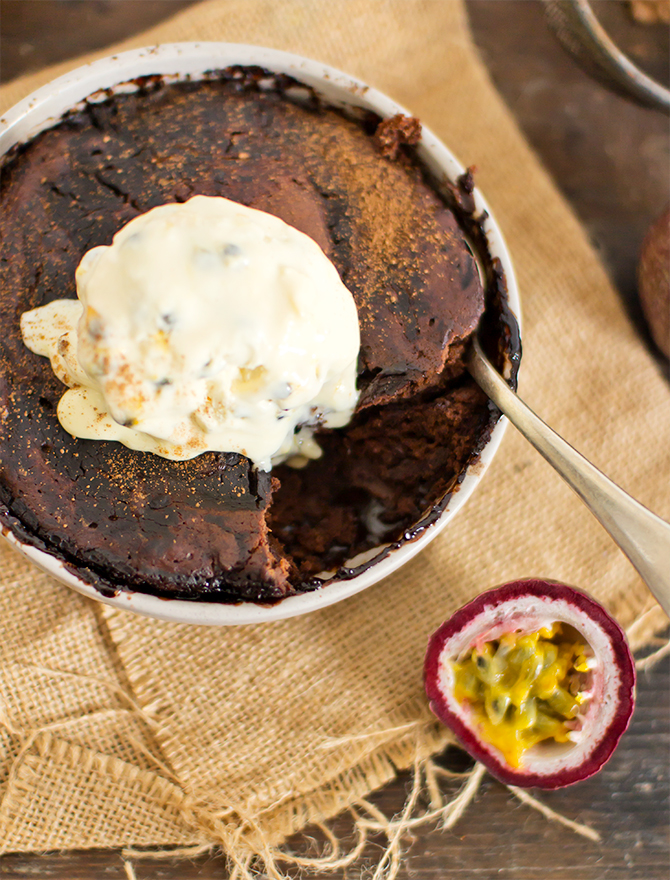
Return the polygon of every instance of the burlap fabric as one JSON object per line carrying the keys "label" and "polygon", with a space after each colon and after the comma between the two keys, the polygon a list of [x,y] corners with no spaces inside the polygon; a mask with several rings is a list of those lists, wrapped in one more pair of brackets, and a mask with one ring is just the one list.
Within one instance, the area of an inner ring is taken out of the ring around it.
{"label": "burlap fabric", "polygon": [[[423,695],[420,669],[428,635],[454,608],[486,587],[531,574],[559,579],[590,589],[627,627],[654,605],[627,561],[569,490],[512,427],[494,464],[465,510],[428,550],[387,581],[341,604],[303,618],[261,626],[209,629],[149,621],[86,600],[40,573],[4,546],[0,550],[0,851],[220,842],[229,849],[277,843],[310,820],[331,816],[391,778],[396,770],[441,748],[450,736],[434,723]],[[630,325],[579,224],[520,135],[472,47],[462,3],[442,0],[291,0],[210,0],[114,50],[163,41],[206,39],[255,43],[298,52],[347,70],[397,99],[435,130],[464,162],[478,166],[477,178],[505,232],[518,273],[524,308],[523,395],[550,423],[645,504],[670,519],[670,391]],[[0,94],[1,109],[74,64],[66,64],[11,83]],[[636,626],[634,642],[641,645],[665,620],[657,609]]]}

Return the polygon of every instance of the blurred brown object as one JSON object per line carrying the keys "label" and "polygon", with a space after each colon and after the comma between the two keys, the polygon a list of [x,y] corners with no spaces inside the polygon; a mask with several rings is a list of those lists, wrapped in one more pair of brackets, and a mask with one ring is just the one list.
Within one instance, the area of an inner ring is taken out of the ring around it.
{"label": "blurred brown object", "polygon": [[632,16],[637,22],[645,24],[666,23],[670,23],[670,0],[629,0],[629,4]]}
{"label": "blurred brown object", "polygon": [[670,359],[670,206],[651,226],[643,243],[638,268],[638,288],[641,304],[653,339],[665,356]]}

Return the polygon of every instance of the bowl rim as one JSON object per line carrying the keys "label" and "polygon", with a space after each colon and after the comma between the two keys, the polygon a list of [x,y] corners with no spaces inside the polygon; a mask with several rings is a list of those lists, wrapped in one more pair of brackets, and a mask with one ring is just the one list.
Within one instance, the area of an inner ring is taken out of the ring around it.
{"label": "bowl rim", "polygon": [[[245,44],[218,42],[184,42],[145,47],[109,56],[77,68],[44,85],[9,109],[0,120],[0,159],[15,145],[27,142],[41,131],[55,126],[66,112],[85,103],[105,100],[113,92],[128,90],[130,80],[157,75],[166,81],[205,78],[208,73],[235,65],[264,67],[274,73],[285,73],[313,88],[332,105],[370,109],[385,119],[396,114],[411,115],[404,107],[362,81],[328,65],[292,53]],[[124,590],[108,597],[74,573],[70,564],[19,538],[3,526],[2,533],[9,543],[45,572],[83,595],[111,606],[166,621],[216,626],[252,624],[280,620],[319,610],[343,600],[382,580],[410,560],[444,529],[471,496],[500,446],[508,422],[502,415],[476,460],[468,466],[460,483],[439,518],[415,538],[389,550],[384,557],[350,579],[330,582],[312,591],[289,596],[273,604],[258,604],[246,601],[235,604],[159,597],[151,594]],[[492,256],[499,258],[507,283],[508,305],[520,326],[520,302],[514,271],[504,237],[477,187],[473,193],[477,215],[486,212],[482,226]],[[424,124],[417,155],[438,180],[455,181],[465,170],[445,145]]]}

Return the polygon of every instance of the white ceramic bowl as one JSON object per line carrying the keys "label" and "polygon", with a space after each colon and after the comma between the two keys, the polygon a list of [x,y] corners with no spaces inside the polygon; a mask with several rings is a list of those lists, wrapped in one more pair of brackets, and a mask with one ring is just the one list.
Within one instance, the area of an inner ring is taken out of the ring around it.
{"label": "white ceramic bowl", "polygon": [[[167,81],[203,78],[207,72],[235,65],[258,65],[275,73],[286,73],[316,90],[329,104],[370,109],[383,118],[408,112],[386,96],[338,70],[293,54],[246,45],[209,42],[168,44],[126,52],[85,65],[43,87],[16,105],[0,121],[0,156],[58,122],[65,113],[84,101],[105,100],[110,89],[114,92],[134,90],[132,79],[159,74]],[[10,543],[50,575],[83,594],[113,606],[160,619],[207,625],[249,624],[288,618],[329,606],[378,582],[412,558],[444,529],[473,493],[499,446],[507,423],[503,417],[496,425],[478,460],[471,466],[439,519],[416,538],[401,545],[353,578],[329,583],[315,591],[288,597],[273,605],[213,603],[160,598],[137,592],[122,592],[111,598],[102,596],[94,587],[78,578],[60,560],[5,533]],[[518,321],[520,309],[514,274],[505,242],[482,196],[475,190],[476,210],[488,212],[484,227],[491,255],[500,259],[507,283],[510,307]],[[418,155],[435,178],[454,180],[465,171],[445,146],[424,126]]]}

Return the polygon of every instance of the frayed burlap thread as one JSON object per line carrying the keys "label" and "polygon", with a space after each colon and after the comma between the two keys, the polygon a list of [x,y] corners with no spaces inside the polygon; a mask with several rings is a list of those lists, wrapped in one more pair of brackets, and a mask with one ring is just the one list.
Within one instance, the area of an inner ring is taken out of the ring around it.
{"label": "frayed burlap thread", "polygon": [[[216,846],[228,854],[234,880],[246,880],[261,870],[275,879],[288,863],[322,870],[360,855],[367,834],[385,834],[389,846],[377,869],[377,880],[394,876],[408,832],[419,820],[452,824],[475,796],[484,771],[478,768],[456,785],[430,759],[453,740],[432,718],[423,695],[421,672],[427,637],[456,607],[487,587],[524,576],[547,576],[586,588],[630,630],[633,647],[647,646],[666,621],[627,561],[552,470],[511,428],[492,467],[466,508],[431,546],[391,578],[339,605],[287,622],[216,630],[148,620],[90,602],[50,580],[5,546],[0,548],[0,853],[66,848],[127,847],[128,874],[144,847],[187,857]],[[187,9],[169,22],[97,56],[157,42],[209,39],[261,44],[298,52],[345,69],[391,95],[429,125],[466,164],[476,164],[478,181],[506,235],[520,284],[524,310],[523,394],[535,409],[606,472],[664,518],[670,519],[666,477],[670,472],[670,391],[629,322],[582,228],[519,133],[471,44],[463,5],[457,0],[293,0],[210,0]],[[393,778],[400,768],[414,770],[409,803],[400,817],[386,818],[368,801],[368,794]],[[282,849],[287,838],[310,824],[322,828],[328,850],[314,859]],[[12,82],[0,89],[1,110],[74,64],[64,64]],[[348,809],[358,835],[351,851],[343,851],[328,831],[327,820]]]}

